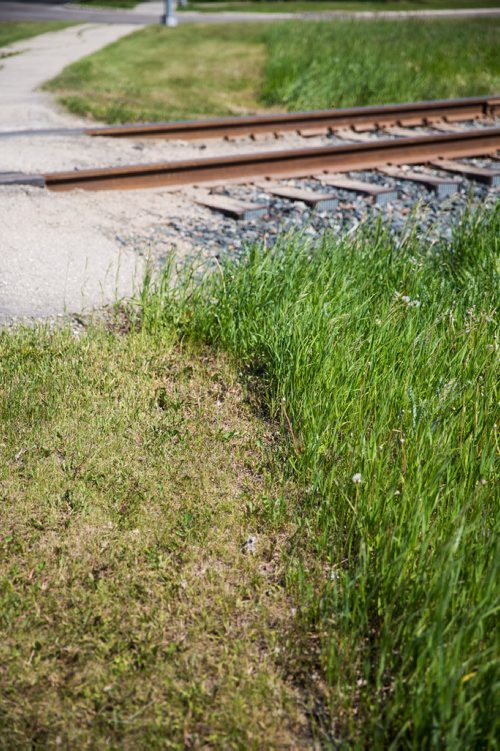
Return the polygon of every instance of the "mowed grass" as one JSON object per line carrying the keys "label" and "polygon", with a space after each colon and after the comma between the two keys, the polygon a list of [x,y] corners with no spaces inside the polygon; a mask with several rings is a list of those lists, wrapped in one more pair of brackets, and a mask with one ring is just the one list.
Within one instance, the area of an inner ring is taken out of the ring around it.
{"label": "mowed grass", "polygon": [[268,509],[274,523],[289,523],[290,512],[297,531],[286,554],[286,586],[298,609],[287,655],[288,669],[316,701],[311,721],[316,736],[326,748],[495,748],[499,719],[493,710],[499,675],[497,644],[499,551],[498,454],[498,338],[500,205],[489,214],[467,216],[449,241],[428,243],[409,229],[405,238],[396,242],[381,226],[346,238],[325,237],[319,244],[296,237],[285,238],[271,251],[258,246],[240,263],[227,263],[198,287],[168,293],[168,280],[147,298],[144,308],[145,327],[157,332],[174,324],[182,335],[232,354],[248,377],[256,382],[270,418],[279,420],[288,449],[288,472],[305,490],[304,498]]}
{"label": "mowed grass", "polygon": [[185,119],[209,116],[243,114],[272,109],[289,110],[358,105],[486,94],[500,90],[500,66],[498,52],[499,21],[492,19],[446,20],[435,21],[350,21],[266,24],[242,24],[181,27],[172,30],[156,26],[139,31],[68,67],[48,85],[71,111],[110,123],[146,120]]}
{"label": "mowed grass", "polygon": [[0,25],[0,48],[4,47],[20,40],[25,39],[45,33],[59,30],[75,24],[66,22],[50,21],[35,21],[17,22],[3,21]]}
{"label": "mowed grass", "polygon": [[[120,334],[96,328],[76,340],[68,331],[26,330],[0,333],[0,747],[5,748],[283,748],[309,742],[299,694],[280,665],[291,605],[282,585],[282,551],[292,531],[285,522],[278,527],[265,521],[266,509],[282,505],[295,491],[283,481],[275,426],[258,416],[228,359],[204,350],[193,352],[172,341],[165,331],[161,338],[136,333]],[[255,552],[241,549],[250,536],[255,536]]]}
{"label": "mowed grass", "polygon": [[252,24],[183,27],[172,30],[155,25],[135,33],[68,67],[49,84],[49,88],[58,93],[61,102],[73,112],[109,122],[213,116],[220,114],[244,114],[258,110],[257,98],[264,81],[265,46],[263,34],[259,27]]}

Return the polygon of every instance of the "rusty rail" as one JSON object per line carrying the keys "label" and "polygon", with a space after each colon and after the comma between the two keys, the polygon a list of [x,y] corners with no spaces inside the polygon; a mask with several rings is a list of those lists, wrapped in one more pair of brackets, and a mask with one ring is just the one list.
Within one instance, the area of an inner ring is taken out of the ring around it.
{"label": "rusty rail", "polygon": [[224,182],[242,182],[265,177],[297,177],[330,172],[345,172],[353,170],[368,169],[387,164],[397,165],[423,163],[439,158],[454,158],[490,154],[500,149],[500,128],[480,128],[467,131],[419,136],[397,139],[382,139],[369,142],[207,158],[194,160],[186,160],[154,164],[49,173],[42,176],[47,188],[56,191],[70,190],[77,188],[91,190],[130,189],[165,186],[175,187],[190,184]]}
{"label": "rusty rail", "polygon": [[428,101],[404,104],[350,108],[308,112],[241,117],[179,122],[170,122],[88,128],[83,132],[91,136],[155,138],[190,140],[241,136],[266,133],[320,129],[329,130],[342,127],[359,127],[397,125],[406,126],[424,124],[430,124],[434,121],[445,120],[449,122],[456,122],[488,116],[494,116],[500,112],[500,96],[488,96],[461,99]]}

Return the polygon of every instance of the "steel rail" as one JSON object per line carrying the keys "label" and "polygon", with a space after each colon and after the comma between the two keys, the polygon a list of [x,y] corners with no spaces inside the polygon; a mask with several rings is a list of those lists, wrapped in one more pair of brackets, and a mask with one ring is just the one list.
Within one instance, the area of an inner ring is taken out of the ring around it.
{"label": "steel rail", "polygon": [[165,186],[177,186],[219,182],[243,182],[258,178],[269,177],[305,176],[325,172],[343,172],[377,167],[386,164],[396,165],[421,163],[440,158],[450,158],[485,155],[495,152],[500,148],[500,128],[480,128],[468,131],[428,135],[396,139],[382,139],[369,142],[226,156],[152,164],[50,173],[43,176],[46,187],[55,191],[71,190],[76,188],[92,190],[131,189]]}
{"label": "steel rail", "polygon": [[177,122],[169,122],[87,128],[84,133],[91,136],[157,138],[190,140],[242,136],[262,133],[304,130],[317,128],[332,129],[343,127],[397,125],[405,126],[431,123],[438,120],[446,120],[455,122],[487,116],[493,116],[500,111],[500,95],[449,100],[426,101],[413,103],[362,107],[282,114]]}

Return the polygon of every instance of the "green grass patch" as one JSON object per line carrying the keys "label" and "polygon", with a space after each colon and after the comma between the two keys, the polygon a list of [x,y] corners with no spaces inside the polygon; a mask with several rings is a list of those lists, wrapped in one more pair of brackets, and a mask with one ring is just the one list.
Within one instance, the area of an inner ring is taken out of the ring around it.
{"label": "green grass patch", "polygon": [[0,25],[0,48],[14,43],[20,40],[25,39],[45,33],[59,30],[75,24],[66,22],[50,21],[41,21],[17,22],[3,21]]}
{"label": "green grass patch", "polygon": [[259,108],[257,98],[264,81],[265,46],[263,34],[259,26],[242,24],[214,26],[182,27],[172,30],[158,25],[139,31],[68,67],[48,85],[50,89],[57,92],[61,100],[71,111],[109,122],[213,116],[220,114],[246,114]]}
{"label": "green grass patch", "polygon": [[271,251],[258,246],[239,264],[229,262],[198,286],[172,294],[166,282],[145,299],[145,326],[155,332],[175,324],[183,335],[231,353],[250,379],[255,379],[269,416],[280,421],[289,448],[288,471],[306,490],[303,501],[289,503],[297,531],[286,557],[286,585],[296,602],[297,616],[287,655],[288,668],[316,698],[315,729],[327,748],[494,748],[497,728],[493,706],[498,674],[496,641],[499,521],[498,496],[498,339],[500,206],[490,213],[467,216],[449,241],[429,243],[410,232],[398,243],[380,227],[359,232],[355,238],[325,237],[319,244],[296,237],[285,238]]}
{"label": "green grass patch", "polygon": [[[3,748],[268,748],[289,748],[307,733],[298,694],[282,670],[279,650],[292,608],[281,585],[281,551],[291,533],[283,517],[279,529],[266,518],[266,509],[278,508],[295,491],[283,485],[275,426],[257,415],[228,359],[207,351],[184,348],[164,331],[161,338],[133,332],[124,335],[95,328],[76,340],[69,331],[26,330],[0,333],[0,732]],[[255,554],[241,552],[248,535],[256,535]]]}
{"label": "green grass patch", "polygon": [[500,65],[497,50],[499,22],[494,20],[447,20],[438,21],[344,21],[315,23],[245,24],[181,27],[173,30],[155,26],[139,31],[68,67],[48,85],[71,111],[111,123],[144,120],[183,119],[211,116],[243,114],[268,109],[310,109],[486,94],[500,89]]}
{"label": "green grass patch", "polygon": [[268,54],[266,69],[266,81],[262,94],[263,100],[270,105],[283,105],[290,109],[309,109],[336,106],[349,106],[439,98],[451,98],[490,93],[500,89],[500,59],[498,55],[498,37],[500,21],[467,19],[462,21],[445,20],[396,22],[380,21],[287,25],[270,29],[267,36]]}

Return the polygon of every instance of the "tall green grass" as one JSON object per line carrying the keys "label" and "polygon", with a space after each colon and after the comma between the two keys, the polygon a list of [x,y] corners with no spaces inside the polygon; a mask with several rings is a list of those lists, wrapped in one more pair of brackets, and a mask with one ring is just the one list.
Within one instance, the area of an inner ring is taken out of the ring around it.
{"label": "tall green grass", "polygon": [[269,105],[284,105],[289,109],[309,109],[467,96],[491,93],[499,88],[500,66],[498,51],[498,20],[420,20],[412,19],[408,21],[338,21],[333,23],[283,24],[273,26],[267,33],[268,56],[262,93],[263,99]]}
{"label": "tall green grass", "polygon": [[398,243],[380,225],[343,239],[330,236],[315,244],[299,236],[284,238],[271,251],[259,245],[240,263],[229,262],[199,284],[185,283],[172,291],[167,279],[147,286],[142,303],[145,326],[155,329],[174,322],[183,335],[228,350],[258,383],[268,413],[280,421],[289,446],[288,465],[304,487],[303,502],[266,507],[265,518],[277,524],[292,515],[298,530],[286,561],[286,584],[297,605],[296,628],[287,652],[288,665],[299,681],[318,696],[313,714],[318,735],[327,747],[412,748],[495,748],[496,635],[498,563],[497,424],[499,264],[500,207],[490,213],[466,216],[449,242],[428,243],[411,231]]}

